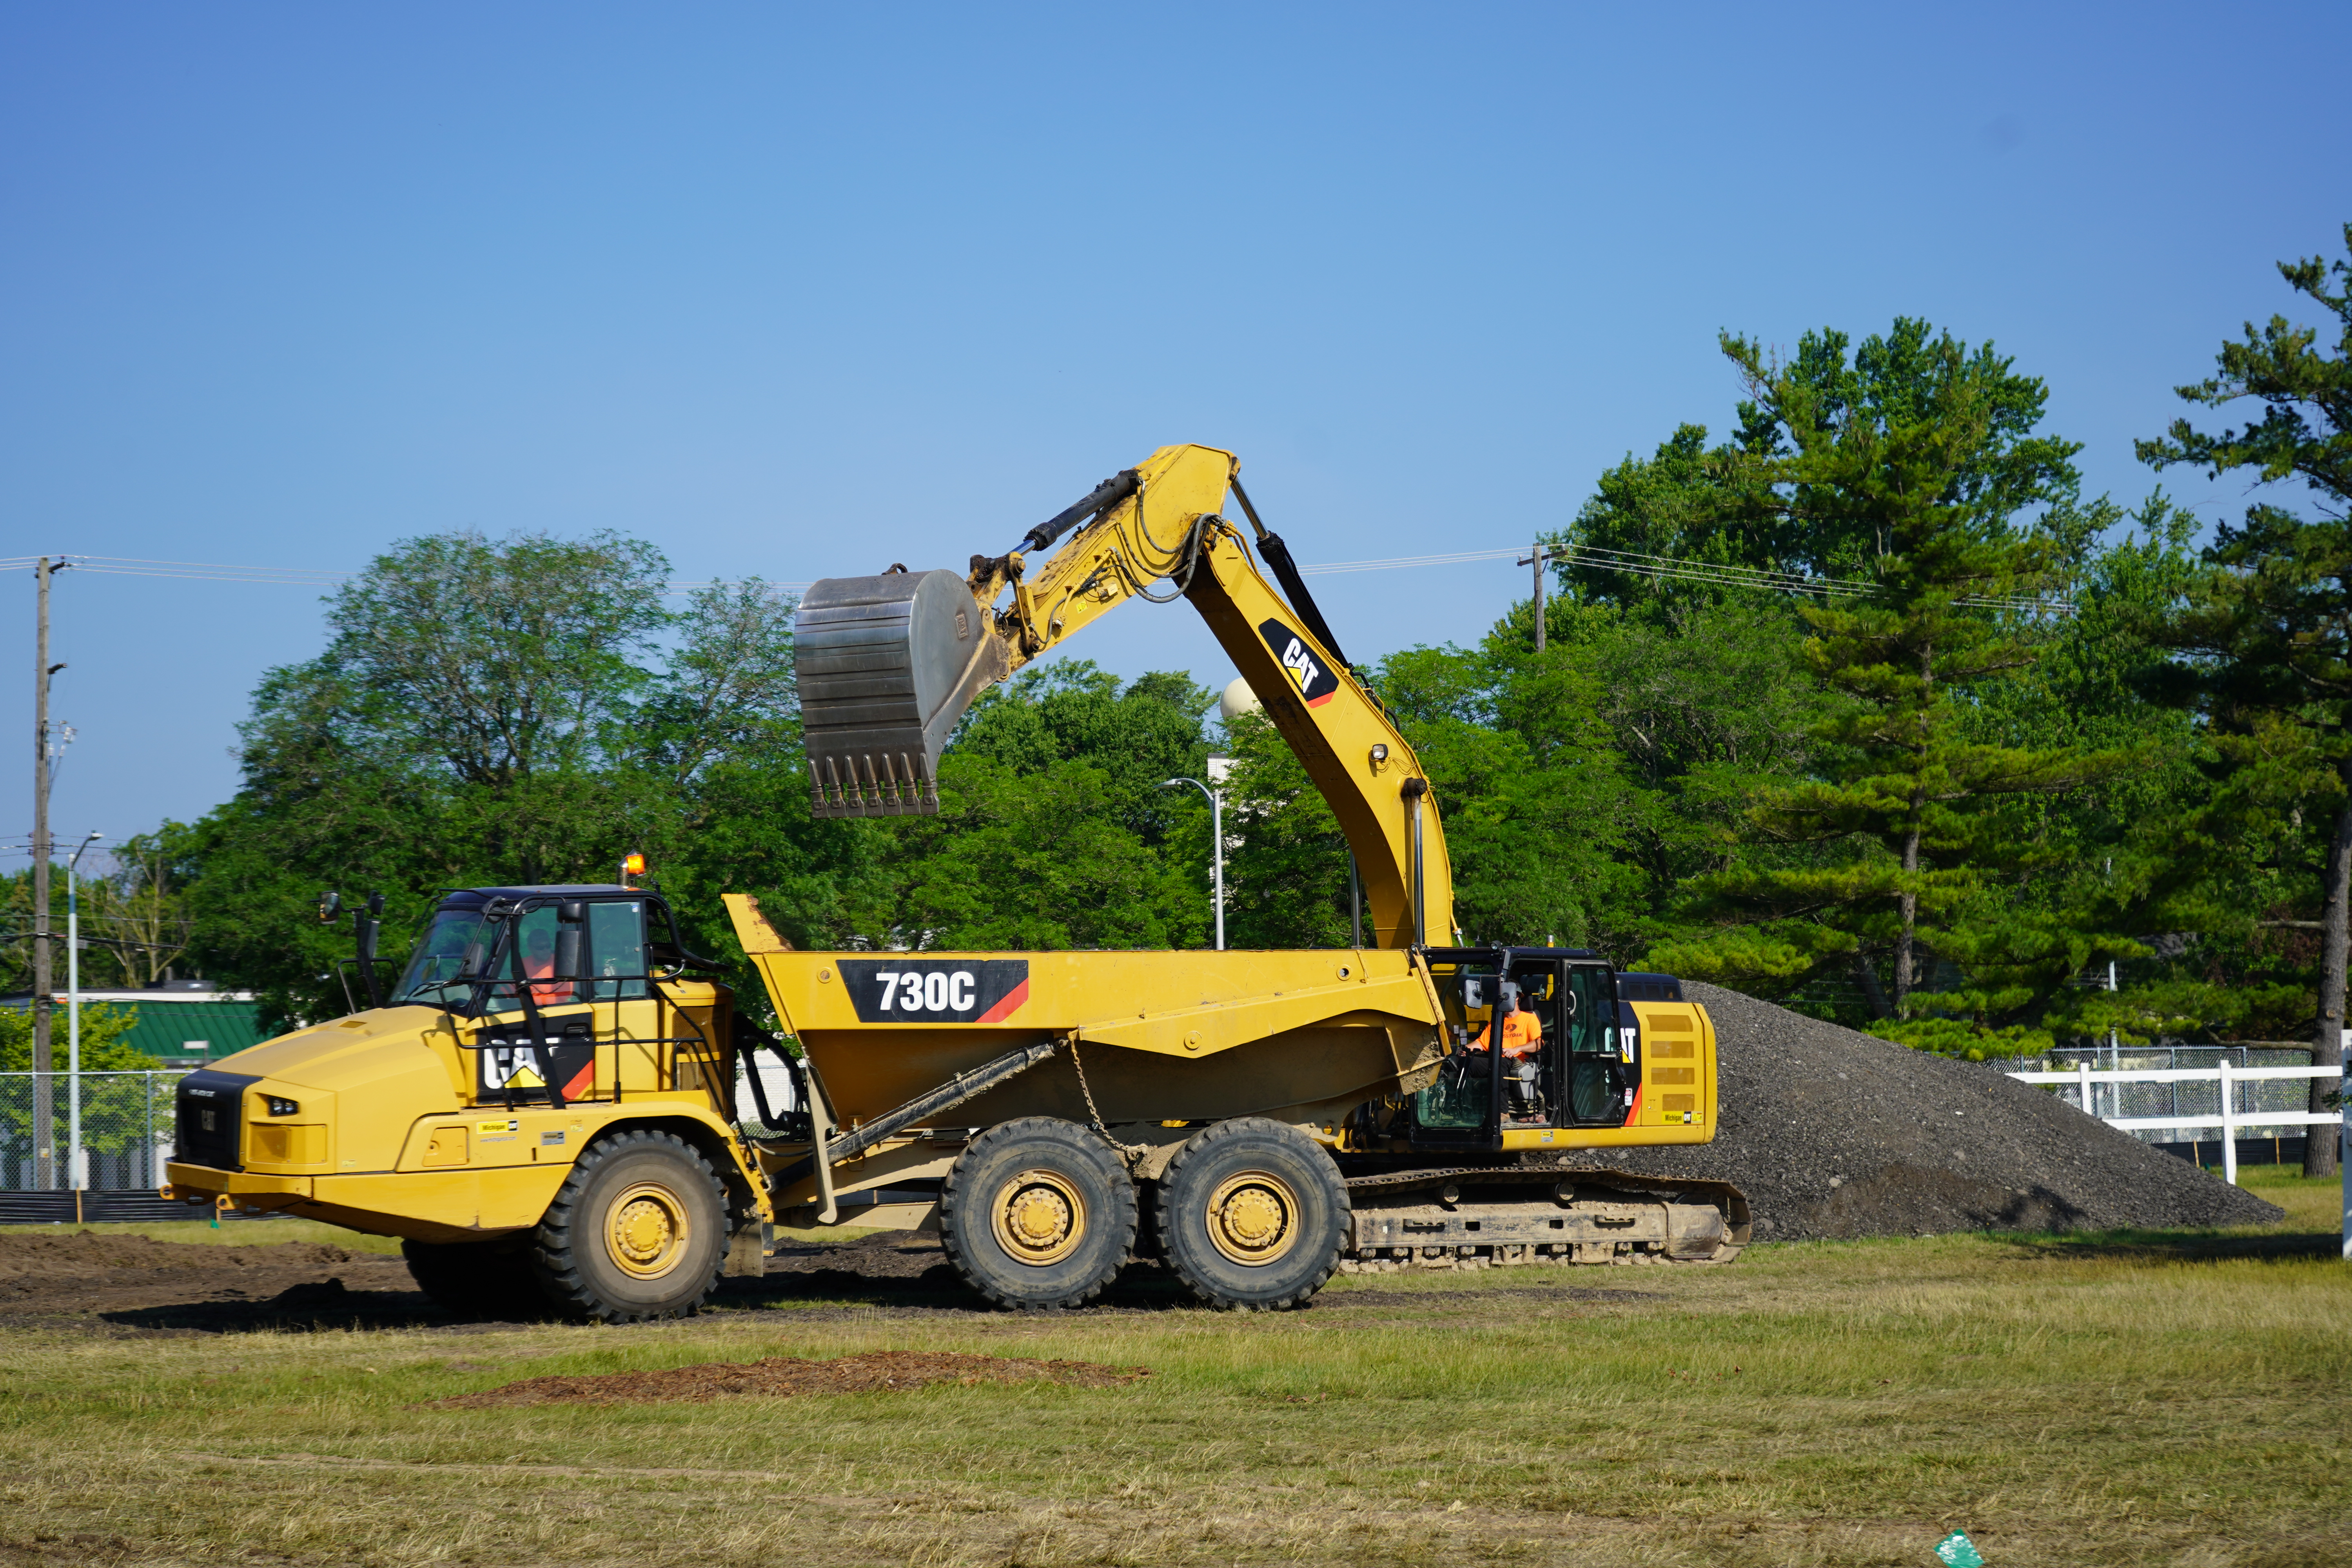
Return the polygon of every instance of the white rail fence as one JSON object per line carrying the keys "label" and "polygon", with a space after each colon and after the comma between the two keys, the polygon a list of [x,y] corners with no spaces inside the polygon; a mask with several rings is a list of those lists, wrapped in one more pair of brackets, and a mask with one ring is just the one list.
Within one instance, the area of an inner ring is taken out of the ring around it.
{"label": "white rail fence", "polygon": [[[2250,1089],[2270,1081],[2325,1079],[2340,1084],[2344,1069],[2332,1066],[2235,1067],[2225,1059],[2211,1068],[2095,1069],[2086,1061],[2067,1071],[2018,1071],[2007,1075],[2021,1082],[2074,1088],[2078,1107],[2096,1116],[2103,1086],[2108,1112],[2099,1119],[2126,1131],[2219,1128],[2225,1180],[2235,1185],[2238,1178],[2237,1140],[2242,1129],[2340,1127],[2344,1113],[2244,1104]],[[2214,1085],[2214,1110],[2153,1116],[2121,1115],[2126,1084]]]}

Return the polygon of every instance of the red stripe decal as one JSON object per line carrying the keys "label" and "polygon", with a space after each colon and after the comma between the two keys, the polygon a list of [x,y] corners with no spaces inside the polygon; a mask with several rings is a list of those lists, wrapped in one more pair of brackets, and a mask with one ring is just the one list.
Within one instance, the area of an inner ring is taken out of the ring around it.
{"label": "red stripe decal", "polygon": [[1331,700],[1336,695],[1336,689],[1320,696],[1308,700],[1305,705],[1310,709],[1318,708]]}
{"label": "red stripe decal", "polygon": [[1635,1124],[1641,1112],[1642,1098],[1645,1086],[1637,1084],[1633,1104],[1629,1109],[1623,1126],[1632,1126]]}
{"label": "red stripe decal", "polygon": [[1001,1021],[1026,1003],[1030,984],[1025,976],[1013,990],[974,1022],[984,1024]]}
{"label": "red stripe decal", "polygon": [[578,1099],[593,1091],[595,1076],[595,1067],[593,1060],[561,1091],[563,1098],[567,1100]]}

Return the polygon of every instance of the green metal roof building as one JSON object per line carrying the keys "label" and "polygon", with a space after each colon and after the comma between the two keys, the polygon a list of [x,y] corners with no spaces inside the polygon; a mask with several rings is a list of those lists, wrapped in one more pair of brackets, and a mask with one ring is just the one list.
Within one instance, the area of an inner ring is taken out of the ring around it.
{"label": "green metal roof building", "polygon": [[[80,994],[84,1005],[102,1004],[136,1014],[132,1026],[121,1038],[121,1043],[168,1065],[198,1067],[242,1050],[265,1039],[260,1025],[258,1005],[251,993],[192,988],[184,981],[174,985],[140,990],[84,990]],[[66,993],[54,993],[60,1014],[55,1026],[58,1067],[63,1068]],[[29,1004],[28,996],[7,997],[4,1005],[21,1009]]]}

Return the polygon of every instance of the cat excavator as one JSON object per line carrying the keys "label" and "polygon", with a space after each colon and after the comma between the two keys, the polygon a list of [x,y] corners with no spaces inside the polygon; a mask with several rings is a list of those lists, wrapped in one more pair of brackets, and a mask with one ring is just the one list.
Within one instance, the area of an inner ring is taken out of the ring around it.
{"label": "cat excavator", "polygon": [[[724,895],[782,1036],[754,1027],[630,857],[616,882],[450,890],[395,974],[377,972],[375,902],[354,913],[357,985],[348,1016],[312,1023],[183,1079],[165,1194],[202,1206],[300,1215],[398,1238],[422,1289],[456,1312],[631,1321],[692,1313],[727,1273],[758,1275],[774,1226],[928,1229],[976,1291],[1016,1310],[1081,1306],[1137,1256],[1159,1259],[1203,1300],[1226,1309],[1301,1305],[1339,1269],[1728,1261],[1749,1238],[1748,1205],[1732,1186],[1586,1168],[1597,1151],[1707,1142],[1717,1128],[1715,1030],[1671,976],[1622,974],[1586,950],[1469,942],[1456,928],[1440,806],[1407,740],[1345,658],[1280,538],[1263,527],[1227,451],[1177,445],[1120,473],[967,573],[893,571],[814,584],[799,607],[797,660],[814,812],[849,818],[940,812],[941,751],[978,695],[1130,599],[1186,600],[1206,621],[1337,816],[1360,868],[1370,920],[1346,949],[1273,952],[800,952],[781,937],[753,891]],[[768,1097],[771,1065],[793,1087],[781,1107]]]}
{"label": "cat excavator", "polygon": [[1457,929],[1439,804],[1406,738],[1341,652],[1286,545],[1257,516],[1231,452],[1192,445],[1163,447],[970,567],[814,583],[799,606],[795,652],[814,812],[849,818],[940,812],[939,761],[955,726],[981,693],[1130,600],[1187,601],[1204,620],[1334,813],[1352,850],[1368,912],[1347,950],[1284,952],[801,952],[779,937],[751,894],[725,900],[798,1059],[811,1123],[806,1139],[760,1144],[778,1211],[802,1222],[935,1227],[960,1272],[982,1294],[1009,1307],[1066,1307],[1091,1299],[1135,1251],[1159,1257],[1202,1299],[1223,1307],[1274,1308],[1304,1302],[1335,1270],[1515,1263],[1728,1261],[1748,1239],[1748,1205],[1728,1184],[1560,1167],[1553,1153],[1709,1142],[1716,1127],[1714,1028],[1669,975],[1622,975],[1585,949],[1470,943]]}

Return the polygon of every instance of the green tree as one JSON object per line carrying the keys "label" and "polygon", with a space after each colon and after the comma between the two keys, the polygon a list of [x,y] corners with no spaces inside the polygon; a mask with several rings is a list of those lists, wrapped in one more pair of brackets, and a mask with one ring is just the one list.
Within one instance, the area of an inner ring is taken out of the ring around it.
{"label": "green tree", "polygon": [[772,921],[793,941],[845,939],[877,875],[866,825],[814,820],[799,768],[798,716],[790,673],[792,602],[755,581],[702,588],[679,611],[664,608],[667,565],[649,545],[604,533],[574,542],[528,535],[497,542],[464,533],[404,541],[329,600],[329,647],[316,660],[268,672],[244,730],[243,788],[173,846],[200,958],[259,990],[276,1018],[331,1016],[345,1005],[334,966],[349,951],[348,924],[322,929],[313,915],[320,889],[386,893],[384,952],[394,960],[446,888],[611,879],[621,853],[643,848],[705,952],[740,959],[716,891],[758,891]]}
{"label": "green tree", "polygon": [[[2263,484],[2300,480],[2313,516],[2261,500],[2238,523],[2221,526],[2205,555],[2212,567],[2161,635],[2183,656],[2168,670],[2168,690],[2205,718],[2222,762],[2223,808],[2240,816],[2324,824],[2315,889],[2320,914],[2313,1026],[2315,1064],[2340,1064],[2347,948],[2347,891],[2352,891],[2352,263],[2315,257],[2278,265],[2288,286],[2336,317],[2334,353],[2318,348],[2318,331],[2276,316],[2221,349],[2216,376],[2176,389],[2185,401],[2217,407],[2248,397],[2264,405],[2260,421],[2209,435],[2180,418],[2162,438],[2137,443],[2138,456],[2157,468],[2181,463],[2219,474],[2247,469]],[[2334,1141],[2316,1135],[2306,1141],[2306,1174],[2335,1173]],[[2352,255],[2352,224],[2345,225],[2345,247]]]}
{"label": "green tree", "polygon": [[[1804,606],[1806,660],[1817,679],[1845,700],[1814,727],[1813,778],[1763,790],[1746,815],[1755,838],[1809,855],[1778,864],[1743,863],[1705,880],[1713,906],[1741,922],[1700,942],[1668,943],[1659,957],[1687,971],[1786,987],[1835,968],[1851,968],[1894,1034],[1911,1020],[1928,949],[1964,966],[1998,967],[2021,934],[1977,893],[1990,878],[2047,868],[2048,848],[2020,834],[2032,798],[2075,789],[2126,764],[2129,757],[1972,738],[1969,719],[1979,695],[2032,659],[2015,616],[2058,584],[2057,542],[2019,514],[2075,503],[2074,445],[2036,433],[2047,389],[1985,345],[1974,350],[1918,321],[1899,318],[1889,335],[1864,340],[1849,360],[1843,333],[1807,334],[1793,363],[1775,362],[1755,342],[1726,335],[1722,344],[1746,383],[1745,446],[1784,515],[1806,532],[1808,559],[1832,575],[1866,578],[1867,588]],[[1981,994],[1943,999],[1980,1015],[2006,999]],[[1889,984],[1878,984],[1879,958],[1888,960]]]}
{"label": "green tree", "polygon": [[1088,661],[1066,659],[1031,667],[985,695],[961,724],[940,763],[941,813],[896,821],[890,860],[899,891],[888,927],[866,933],[875,945],[1021,950],[1205,946],[1210,930],[1207,814],[1189,789],[1182,797],[1161,787],[1168,778],[1202,775],[1207,752],[1201,715],[1213,698],[1181,674],[1150,673],[1126,686]]}

